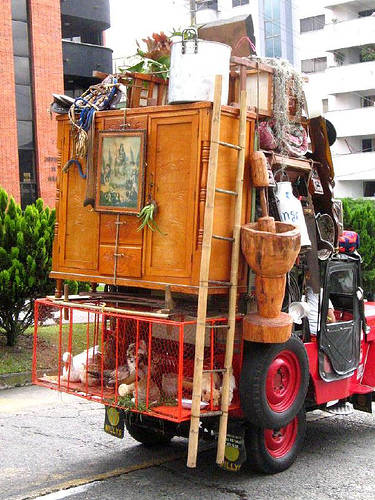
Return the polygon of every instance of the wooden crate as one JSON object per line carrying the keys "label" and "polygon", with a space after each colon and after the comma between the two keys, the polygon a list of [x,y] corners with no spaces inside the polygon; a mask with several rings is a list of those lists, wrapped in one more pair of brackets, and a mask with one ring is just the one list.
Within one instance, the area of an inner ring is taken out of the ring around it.
{"label": "wooden crate", "polygon": [[138,73],[127,73],[124,75],[118,75],[120,82],[126,86],[128,91],[127,100],[127,107],[131,108],[147,106],[163,105],[167,104],[168,81],[148,74]]}
{"label": "wooden crate", "polygon": [[[273,113],[273,68],[260,62],[259,64],[259,72],[254,66],[254,69],[246,69],[246,76],[247,104],[253,111],[258,111],[261,116],[271,117]],[[238,104],[239,102],[240,76],[238,71],[232,70],[230,74],[229,101],[230,104]]]}

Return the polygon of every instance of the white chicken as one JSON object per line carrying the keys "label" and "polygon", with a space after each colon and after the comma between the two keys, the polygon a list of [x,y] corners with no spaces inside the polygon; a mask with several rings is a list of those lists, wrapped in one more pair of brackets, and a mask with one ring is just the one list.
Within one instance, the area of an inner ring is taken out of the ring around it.
{"label": "white chicken", "polygon": [[65,352],[62,357],[62,360],[64,364],[63,369],[63,373],[61,379],[65,381],[76,382],[81,381],[82,365],[86,366],[87,358],[90,362],[99,352],[99,347],[100,346],[96,345],[80,353],[73,357],[70,352]]}

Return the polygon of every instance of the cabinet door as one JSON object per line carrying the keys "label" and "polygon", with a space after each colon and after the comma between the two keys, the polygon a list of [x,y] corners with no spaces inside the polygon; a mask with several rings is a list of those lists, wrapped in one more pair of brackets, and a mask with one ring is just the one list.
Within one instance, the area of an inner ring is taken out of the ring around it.
{"label": "cabinet door", "polygon": [[187,278],[191,276],[193,244],[194,224],[196,217],[196,181],[198,161],[199,112],[189,114],[178,114],[156,117],[152,117],[149,129],[147,185],[152,198],[156,201],[158,208],[156,221],[163,234],[157,231],[152,232],[147,228],[145,273],[147,277],[158,276]]}
{"label": "cabinet door", "polygon": [[[59,245],[58,249],[59,255],[59,263],[60,267],[64,268],[84,270],[96,270],[98,261],[99,214],[94,211],[89,207],[83,207],[83,201],[85,197],[86,185],[85,180],[80,177],[76,167],[72,166],[67,173],[61,173],[61,178],[60,183],[61,189],[59,215]],[[62,166],[72,157],[72,146],[70,134],[70,127],[69,123],[64,123],[64,142],[62,160]],[[81,162],[83,170],[86,168],[84,159]]]}
{"label": "cabinet door", "polygon": [[[138,229],[140,222],[136,215],[121,215],[119,219],[118,248],[115,247],[116,235],[116,227],[117,215],[102,213],[100,216],[100,236],[99,259],[99,274],[107,276],[114,276],[127,278],[130,277],[141,277],[142,252],[142,240],[143,234]],[[124,123],[124,115],[119,113],[115,116],[103,117],[98,126],[102,130],[122,130]],[[126,117],[127,124],[133,129],[147,129],[147,114],[136,115],[132,115],[132,109]],[[116,265],[116,272],[115,269],[115,258],[117,258]]]}
{"label": "cabinet door", "polygon": [[[100,237],[99,260],[99,270],[100,274],[113,276],[115,272],[115,258],[117,255],[116,270],[117,277],[141,277],[142,232],[137,231],[140,223],[138,217],[131,215],[121,215],[118,221],[115,215],[102,213],[100,217]],[[116,225],[119,221],[118,242],[117,251],[115,246],[116,236]]]}

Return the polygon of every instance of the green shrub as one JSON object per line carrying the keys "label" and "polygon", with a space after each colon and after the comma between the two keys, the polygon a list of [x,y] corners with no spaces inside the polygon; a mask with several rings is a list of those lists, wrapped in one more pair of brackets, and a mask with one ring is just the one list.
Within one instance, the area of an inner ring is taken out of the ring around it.
{"label": "green shrub", "polygon": [[375,45],[368,45],[368,46],[361,48],[360,55],[360,60],[361,62],[365,62],[374,61],[375,59]]}
{"label": "green shrub", "polygon": [[33,321],[33,310],[35,298],[53,293],[55,283],[48,277],[51,269],[53,236],[54,232],[55,211],[43,206],[43,200],[38,199],[34,205],[29,205],[23,212],[13,198],[9,198],[4,189],[0,188],[0,332],[6,336],[8,346],[16,344],[17,336],[25,330]]}
{"label": "green shrub", "polygon": [[69,295],[76,295],[80,293],[81,292],[86,292],[90,290],[90,286],[89,283],[72,280],[66,280],[65,279],[64,284],[68,284],[69,290]]}
{"label": "green shrub", "polygon": [[344,228],[347,230],[352,230],[358,233],[360,237],[360,245],[359,252],[363,259],[362,265],[364,288],[366,297],[371,298],[375,292],[375,202],[368,200],[343,198],[344,220]]}

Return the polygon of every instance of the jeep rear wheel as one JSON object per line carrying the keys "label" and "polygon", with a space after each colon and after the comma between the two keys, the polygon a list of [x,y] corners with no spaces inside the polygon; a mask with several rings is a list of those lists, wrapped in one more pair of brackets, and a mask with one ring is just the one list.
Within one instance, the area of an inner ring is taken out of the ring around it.
{"label": "jeep rear wheel", "polygon": [[293,335],[285,344],[261,344],[245,342],[244,357],[239,388],[242,408],[246,418],[249,422],[260,427],[273,429],[284,426],[293,420],[303,405],[308,387],[309,377],[308,360],[305,348],[302,341]]}

